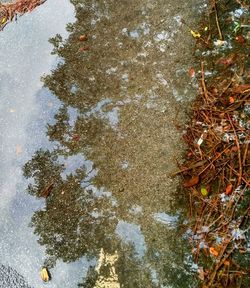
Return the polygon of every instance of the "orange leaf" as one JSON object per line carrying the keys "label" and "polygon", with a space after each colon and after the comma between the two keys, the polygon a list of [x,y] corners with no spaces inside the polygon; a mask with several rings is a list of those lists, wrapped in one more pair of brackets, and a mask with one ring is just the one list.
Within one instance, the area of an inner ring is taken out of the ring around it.
{"label": "orange leaf", "polygon": [[214,247],[210,247],[209,249],[210,253],[216,257],[217,257],[219,253],[218,252]]}
{"label": "orange leaf", "polygon": [[229,101],[231,104],[235,102],[235,101],[234,97],[230,96],[229,99]]}
{"label": "orange leaf", "polygon": [[225,194],[228,195],[230,195],[232,193],[233,185],[231,184],[229,184],[226,188]]}
{"label": "orange leaf", "polygon": [[197,176],[195,176],[188,180],[183,183],[183,185],[185,188],[189,188],[198,184],[200,179],[199,178],[198,174]]}
{"label": "orange leaf", "polygon": [[80,41],[84,41],[88,40],[88,39],[87,35],[80,35],[79,38]]}

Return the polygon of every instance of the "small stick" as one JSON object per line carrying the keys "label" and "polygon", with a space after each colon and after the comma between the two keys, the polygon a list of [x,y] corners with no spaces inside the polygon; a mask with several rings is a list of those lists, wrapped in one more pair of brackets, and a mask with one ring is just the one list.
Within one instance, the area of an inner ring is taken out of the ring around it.
{"label": "small stick", "polygon": [[231,146],[227,147],[220,153],[206,166],[198,175],[200,175],[206,170],[219,158],[220,158],[223,153],[230,147],[232,146],[230,145]]}
{"label": "small stick", "polygon": [[238,154],[239,168],[239,176],[237,185],[240,185],[241,184],[242,174],[242,166],[241,155],[241,151],[238,139],[238,136],[235,130],[235,128],[229,115],[227,115],[227,116],[234,131],[236,145],[238,149],[236,150],[238,150]]}
{"label": "small stick", "polygon": [[179,174],[192,169],[202,166],[208,161],[204,160],[203,161],[199,161],[194,164],[189,166],[190,167],[186,167],[176,172],[175,172],[169,176],[173,177]]}
{"label": "small stick", "polygon": [[220,40],[223,40],[223,38],[221,30],[219,23],[218,14],[216,0],[213,0],[213,8],[215,12],[216,23],[219,35]]}
{"label": "small stick", "polygon": [[202,75],[201,80],[201,82],[204,94],[207,101],[209,100],[208,97],[208,93],[205,82],[204,73],[204,63],[202,60],[201,65],[201,77]]}

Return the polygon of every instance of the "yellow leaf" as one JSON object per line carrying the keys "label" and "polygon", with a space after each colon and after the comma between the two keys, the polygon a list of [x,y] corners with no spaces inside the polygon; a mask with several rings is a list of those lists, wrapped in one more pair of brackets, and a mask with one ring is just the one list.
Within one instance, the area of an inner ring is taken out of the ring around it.
{"label": "yellow leaf", "polygon": [[201,36],[202,35],[198,32],[196,32],[192,30],[190,30],[191,33],[194,38],[200,38]]}
{"label": "yellow leaf", "polygon": [[1,21],[1,24],[4,24],[6,22],[7,18],[5,17],[3,17]]}
{"label": "yellow leaf", "polygon": [[201,193],[203,196],[207,196],[208,194],[208,192],[206,188],[204,187],[201,188]]}
{"label": "yellow leaf", "polygon": [[43,267],[40,272],[41,279],[45,282],[48,282],[50,279],[50,277],[48,269],[45,267]]}

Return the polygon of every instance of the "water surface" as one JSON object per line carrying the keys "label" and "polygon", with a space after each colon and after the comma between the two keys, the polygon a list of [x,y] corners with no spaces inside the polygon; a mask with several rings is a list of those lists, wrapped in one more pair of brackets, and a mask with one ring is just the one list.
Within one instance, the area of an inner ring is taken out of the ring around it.
{"label": "water surface", "polygon": [[[192,24],[204,7],[204,1],[149,1],[65,1],[48,1],[32,13],[19,18],[17,23],[10,23],[1,34],[0,60],[2,69],[0,73],[1,121],[1,182],[0,259],[2,264],[11,266],[22,275],[32,287],[193,287],[192,264],[178,225],[182,209],[177,195],[178,179],[169,178],[169,174],[176,170],[183,151],[181,143],[181,130],[177,129],[186,107],[195,94],[187,72],[192,62],[191,49],[193,41],[186,28],[180,23],[181,16]],[[38,271],[44,265],[50,268],[52,279],[48,284],[43,284]],[[80,35],[87,35],[87,41],[80,41]],[[50,189],[49,197],[43,199]]]}

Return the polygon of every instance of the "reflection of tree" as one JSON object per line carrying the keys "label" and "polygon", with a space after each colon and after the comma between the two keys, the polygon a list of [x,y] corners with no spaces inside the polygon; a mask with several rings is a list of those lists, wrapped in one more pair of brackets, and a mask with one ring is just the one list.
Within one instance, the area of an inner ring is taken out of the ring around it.
{"label": "reflection of tree", "polygon": [[[100,247],[106,247],[109,249],[112,236],[116,221],[113,216],[108,199],[104,197],[95,197],[91,191],[85,191],[81,186],[81,180],[85,177],[85,173],[80,168],[75,176],[69,175],[65,181],[62,180],[60,174],[62,167],[55,163],[56,157],[47,151],[45,152],[39,151],[30,162],[26,164],[24,171],[26,176],[33,176],[35,183],[29,187],[29,192],[38,196],[49,182],[53,181],[53,189],[48,199],[47,197],[45,210],[38,211],[34,215],[32,222],[35,227],[35,232],[41,236],[39,241],[42,245],[46,245],[48,254],[53,258],[61,258],[65,261],[73,261],[85,254],[92,255],[98,255]],[[100,213],[100,216],[93,213]]]}
{"label": "reflection of tree", "polygon": [[[172,140],[166,136],[166,123],[169,119],[161,111],[146,108],[146,103],[152,100],[149,95],[165,93],[162,87],[151,89],[154,84],[154,74],[158,68],[153,67],[154,58],[145,61],[137,57],[138,51],[143,52],[143,42],[150,40],[152,36],[142,36],[142,42],[134,40],[127,41],[120,32],[125,25],[139,25],[138,17],[141,5],[135,1],[128,14],[124,13],[131,2],[123,1],[118,5],[113,1],[106,2],[90,0],[81,1],[71,0],[76,9],[76,23],[67,25],[70,37],[64,42],[59,34],[51,40],[54,46],[54,51],[62,60],[49,76],[44,77],[44,84],[62,101],[62,106],[55,116],[56,123],[48,126],[48,136],[51,141],[57,141],[58,145],[52,152],[39,150],[24,167],[24,176],[34,178],[34,183],[27,188],[30,194],[40,196],[49,184],[54,185],[47,199],[45,209],[35,212],[32,221],[41,244],[45,245],[49,260],[48,264],[53,266],[58,258],[68,263],[85,256],[98,258],[101,249],[111,255],[118,252],[118,259],[115,265],[121,287],[160,287],[174,284],[174,288],[183,287],[190,287],[182,263],[182,259],[177,247],[182,245],[175,232],[168,232],[164,225],[155,222],[152,217],[153,213],[168,209],[171,199],[166,192],[167,173],[173,167],[165,148]],[[74,173],[67,176],[65,180],[60,176],[65,167],[57,161],[59,156],[69,156],[83,153],[87,159],[93,161],[93,168],[99,172],[90,181],[98,189],[103,187],[112,193],[112,197],[101,195],[82,186],[87,173],[84,167],[78,168]],[[138,257],[135,246],[122,243],[115,231],[117,222],[121,219],[141,226],[147,248],[144,256]],[[99,275],[107,272],[104,265],[98,274],[94,268],[89,269],[87,277],[79,287],[94,287]],[[114,129],[107,119],[107,113],[118,107],[120,112],[119,126]],[[70,124],[69,107],[77,108],[78,115],[73,125]],[[135,205],[142,206],[143,215],[137,217],[128,211]],[[86,42],[79,41],[79,36],[86,33],[94,35]],[[120,18],[120,22],[111,27],[110,17]],[[110,41],[114,39],[118,43],[123,41],[123,49],[119,49]],[[108,100],[98,111],[97,107],[102,100]],[[126,80],[126,73],[134,75],[130,82]],[[117,73],[106,74],[112,66]],[[145,99],[137,98],[140,93],[145,93]],[[162,54],[156,51],[154,56],[161,58]],[[123,163],[128,163],[128,167],[122,167]],[[109,9],[115,14],[108,15]],[[99,25],[93,25],[95,19]],[[124,101],[126,97],[130,97],[129,101]]]}

